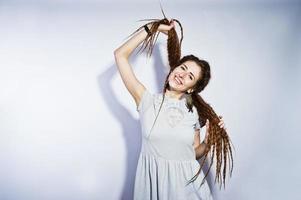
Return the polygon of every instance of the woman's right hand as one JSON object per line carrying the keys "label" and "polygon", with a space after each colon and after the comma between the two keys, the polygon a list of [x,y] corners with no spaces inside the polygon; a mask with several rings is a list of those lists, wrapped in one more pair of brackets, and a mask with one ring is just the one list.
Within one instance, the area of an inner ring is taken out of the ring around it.
{"label": "woman's right hand", "polygon": [[171,18],[170,25],[160,24],[158,28],[158,31],[164,33],[166,35],[168,35],[168,31],[175,27],[175,23]]}

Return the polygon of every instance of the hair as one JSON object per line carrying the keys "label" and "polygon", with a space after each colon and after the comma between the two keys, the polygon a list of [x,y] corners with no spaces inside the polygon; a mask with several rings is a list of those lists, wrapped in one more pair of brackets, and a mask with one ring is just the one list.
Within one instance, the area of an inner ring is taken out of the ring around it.
{"label": "hair", "polygon": [[[232,143],[225,129],[219,127],[220,118],[209,104],[203,99],[199,93],[207,86],[211,77],[210,66],[208,62],[193,55],[187,55],[181,58],[181,45],[183,38],[183,29],[181,23],[174,18],[173,21],[177,22],[181,30],[181,38],[180,42],[175,29],[175,27],[168,31],[167,48],[170,70],[164,83],[163,93],[165,93],[169,86],[168,83],[168,78],[171,72],[179,65],[187,61],[194,61],[197,65],[201,67],[201,74],[200,78],[193,87],[193,91],[187,100],[187,107],[190,112],[193,112],[192,107],[196,108],[199,118],[199,122],[202,128],[208,119],[210,123],[207,143],[204,154],[204,158],[197,173],[188,181],[188,184],[196,180],[202,169],[207,158],[210,153],[210,163],[200,186],[204,183],[207,176],[213,164],[214,157],[216,160],[216,172],[215,181],[225,188],[225,184],[227,165],[228,162],[231,177],[233,169]],[[146,36],[141,47],[138,52],[143,48],[142,52],[148,47],[147,55],[151,56],[153,48],[159,34],[158,28],[160,24],[170,25],[170,23],[164,14],[164,13],[161,7],[164,17],[164,19],[145,19],[150,21],[152,21],[144,25],[152,24],[150,30],[151,34]],[[133,34],[144,28],[143,25],[134,32]],[[165,94],[163,97],[163,103]],[[161,110],[162,102],[160,108]]]}

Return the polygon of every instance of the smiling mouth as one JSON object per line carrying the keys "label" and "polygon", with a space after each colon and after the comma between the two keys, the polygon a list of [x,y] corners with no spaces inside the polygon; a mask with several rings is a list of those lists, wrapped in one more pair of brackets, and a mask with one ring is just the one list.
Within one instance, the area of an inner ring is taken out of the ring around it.
{"label": "smiling mouth", "polygon": [[176,76],[174,78],[177,84],[179,85],[183,85],[183,84],[180,78]]}

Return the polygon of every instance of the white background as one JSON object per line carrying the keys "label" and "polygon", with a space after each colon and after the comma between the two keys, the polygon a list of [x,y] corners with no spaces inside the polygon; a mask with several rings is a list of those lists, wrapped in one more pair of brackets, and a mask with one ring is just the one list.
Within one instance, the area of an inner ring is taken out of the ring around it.
{"label": "white background", "polygon": [[[140,127],[134,101],[127,92],[117,72],[114,62],[113,51],[121,45],[131,33],[144,23],[137,20],[148,18],[162,18],[158,0],[120,1],[46,0],[18,1],[0,1],[0,200],[58,200],[131,199],[140,144]],[[217,113],[223,115],[228,132],[235,147],[234,158],[234,170],[232,178],[227,180],[225,190],[220,190],[214,183],[214,172],[208,179],[215,199],[237,200],[300,199],[300,132],[301,96],[300,92],[301,76],[301,3],[297,1],[250,1],[216,1],[176,1],[166,0],[162,2],[167,17],[179,19],[184,28],[183,55],[191,53],[208,61],[211,65],[212,79],[202,95],[215,109]],[[141,82],[153,92],[160,92],[167,67],[166,36],[160,35],[152,58],[147,59],[145,54],[133,55],[131,59],[132,66]]]}

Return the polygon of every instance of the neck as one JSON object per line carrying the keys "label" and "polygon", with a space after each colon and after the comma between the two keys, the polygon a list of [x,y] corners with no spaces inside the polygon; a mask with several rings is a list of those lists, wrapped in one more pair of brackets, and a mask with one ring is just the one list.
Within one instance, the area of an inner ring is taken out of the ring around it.
{"label": "neck", "polygon": [[184,93],[182,92],[175,91],[167,89],[166,90],[165,95],[168,97],[177,99],[181,99],[183,97]]}

